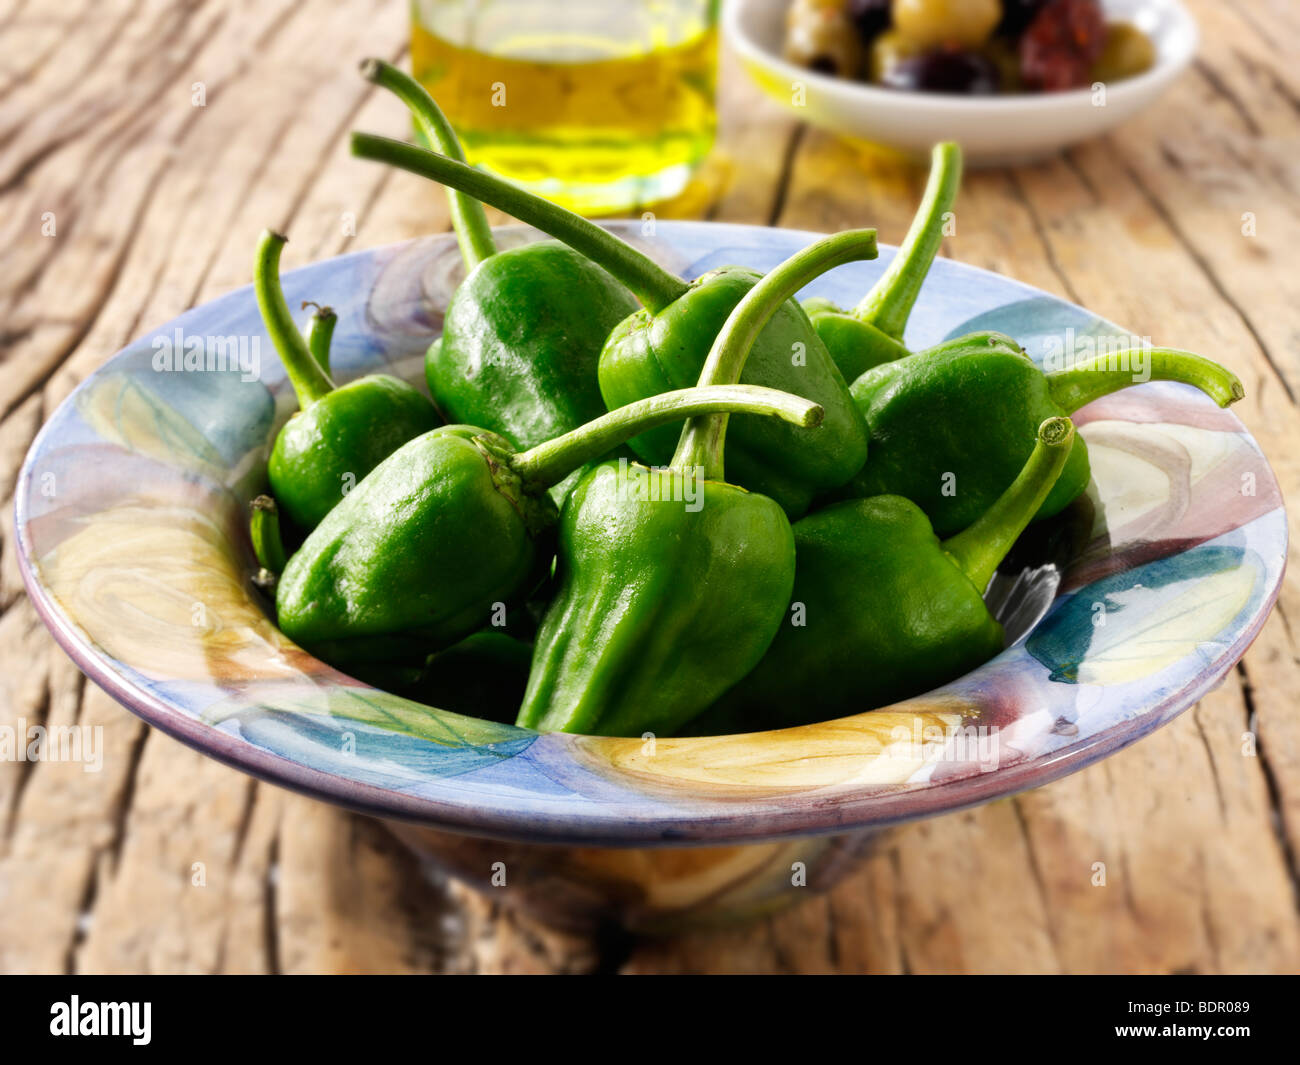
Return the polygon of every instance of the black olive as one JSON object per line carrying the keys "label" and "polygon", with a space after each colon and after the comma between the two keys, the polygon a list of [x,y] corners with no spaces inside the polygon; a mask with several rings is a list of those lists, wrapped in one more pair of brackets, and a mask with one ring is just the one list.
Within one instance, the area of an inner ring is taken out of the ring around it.
{"label": "black olive", "polygon": [[980,95],[995,94],[999,88],[999,76],[996,66],[980,53],[938,48],[904,60],[885,72],[882,83],[888,88],[937,93]]}
{"label": "black olive", "polygon": [[854,25],[864,43],[869,43],[878,35],[888,29],[891,23],[891,0],[847,0],[846,13]]}

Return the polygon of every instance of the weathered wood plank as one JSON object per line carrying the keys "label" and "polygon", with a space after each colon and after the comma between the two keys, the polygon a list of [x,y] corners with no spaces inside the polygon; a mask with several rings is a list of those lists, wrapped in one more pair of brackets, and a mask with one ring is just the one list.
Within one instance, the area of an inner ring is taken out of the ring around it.
{"label": "weathered wood plank", "polygon": [[[894,832],[881,852],[828,896],[753,925],[656,941],[590,940],[541,929],[462,887],[429,881],[377,825],[248,780],[147,729],[83,679],[50,641],[20,593],[10,528],[4,529],[0,574],[0,723],[78,723],[103,728],[103,770],[86,774],[79,765],[0,763],[0,971],[792,971],[1293,971],[1300,967],[1295,858],[1300,851],[1300,724],[1294,717],[1300,589],[1293,565],[1278,611],[1229,683],[1165,730],[1098,766],[1037,792]],[[246,280],[250,241],[266,223],[290,227],[286,266],[447,227],[446,202],[437,187],[348,158],[344,136],[352,126],[402,136],[407,120],[393,100],[365,91],[351,58],[404,53],[405,11],[347,0],[327,5],[112,0],[67,13],[19,3],[0,10],[0,351],[0,500],[12,495],[14,470],[44,416],[91,370],[134,335]],[[1300,335],[1294,263],[1300,89],[1289,61],[1300,38],[1300,15],[1283,0],[1226,5],[1194,2],[1205,33],[1199,65],[1159,106],[1115,134],[1039,167],[969,174],[945,252],[1062,294],[1156,339],[1218,354],[1240,371],[1250,393],[1239,410],[1273,461],[1287,499],[1300,499],[1297,417]],[[888,243],[901,239],[925,175],[891,154],[802,128],[763,101],[731,59],[724,63],[720,151],[687,193],[655,214],[821,229],[874,224]],[[192,106],[194,82],[205,83],[206,106]],[[44,212],[54,212],[57,234],[41,233]]]}
{"label": "weathered wood plank", "polygon": [[[413,946],[428,941],[429,899],[395,916],[393,906],[417,892],[413,865],[380,830],[331,808],[292,799],[309,810],[281,827],[280,810],[288,799],[154,734],[93,689],[86,703],[138,738],[112,762],[120,802],[67,788],[63,767],[35,766],[25,778],[5,773],[6,791],[40,805],[30,814],[19,804],[1,878],[17,922],[34,907],[57,910],[64,922],[46,921],[39,946],[16,929],[4,967],[96,971],[271,971],[280,968],[431,969],[431,956]],[[71,284],[69,275],[104,279],[85,288],[83,308],[65,327],[83,331],[74,352],[45,389],[50,410],[79,379],[140,329],[246,279],[248,245],[260,224],[289,222],[346,130],[345,116],[366,94],[362,79],[320,78],[320,48],[341,55],[356,36],[356,10],[341,4],[324,20],[315,12],[284,20],[274,11],[260,34],[258,78],[248,68],[247,25],[225,18],[191,28],[204,45],[172,87],[134,120],[136,131],[104,159],[86,153],[92,176],[64,190],[73,217],[86,222],[50,239],[52,258],[37,282],[37,294]],[[29,839],[77,813],[76,800],[100,811],[115,826],[108,844],[63,848],[58,869]],[[5,644],[28,659],[31,641],[81,683],[75,668],[41,639],[25,605],[3,620],[31,636]],[[4,423],[0,438],[6,452],[24,448],[43,403],[34,395]],[[29,693],[6,703],[39,714],[56,703],[42,673]],[[207,106],[192,107],[188,79],[201,67],[209,77]],[[26,178],[44,191],[44,168],[57,172],[70,158],[55,152]],[[404,28],[392,26],[387,51],[400,51]],[[319,892],[321,877],[339,877],[340,891]],[[65,890],[50,894],[43,882],[54,872]],[[111,258],[104,267],[86,266],[87,253]],[[318,844],[340,839],[349,846],[322,849]],[[103,236],[88,240],[88,226],[101,226]],[[39,353],[49,361],[59,354],[47,344]],[[266,122],[247,122],[260,108]]]}
{"label": "weathered wood plank", "polygon": [[[21,775],[10,801],[17,802],[0,855],[0,896],[6,902],[0,915],[0,972],[57,972],[69,970],[88,915],[92,921],[95,884],[122,843],[122,817],[131,797],[130,778],[135,753],[147,731],[143,723],[126,714],[102,692],[85,682],[63,653],[47,640],[25,644],[5,641],[5,654],[15,656],[4,675],[27,678],[16,699],[4,698],[12,723],[79,724],[94,730],[103,768],[88,772],[86,762],[42,762],[23,765],[3,764],[4,778]],[[11,606],[0,626],[37,624],[26,601]]]}

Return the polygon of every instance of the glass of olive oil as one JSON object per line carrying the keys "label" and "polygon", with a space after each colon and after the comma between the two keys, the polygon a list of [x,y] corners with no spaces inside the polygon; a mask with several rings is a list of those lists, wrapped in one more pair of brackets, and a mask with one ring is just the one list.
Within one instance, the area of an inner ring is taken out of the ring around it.
{"label": "glass of olive oil", "polygon": [[609,213],[666,199],[679,193],[712,145],[716,130],[717,0],[412,0],[412,71],[436,99],[460,135],[468,159],[580,213]]}

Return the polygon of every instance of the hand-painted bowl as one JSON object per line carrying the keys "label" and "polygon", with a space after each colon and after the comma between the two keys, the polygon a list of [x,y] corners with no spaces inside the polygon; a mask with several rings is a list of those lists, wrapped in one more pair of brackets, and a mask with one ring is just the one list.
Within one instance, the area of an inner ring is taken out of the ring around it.
{"label": "hand-painted bowl", "polygon": [[1154,65],[1144,73],[1103,86],[1048,93],[1016,93],[977,96],[899,91],[807,70],[784,59],[782,51],[789,0],[735,0],[724,9],[724,36],[760,88],[797,118],[839,134],[889,146],[923,158],[937,140],[959,140],[968,164],[976,166],[1011,164],[1037,159],[1089,138],[1101,135],[1153,104],[1194,59],[1198,43],[1197,25],[1180,0],[1102,0],[1108,20],[1132,22],[1148,36],[1157,52]]}
{"label": "hand-painted bowl", "polygon": [[[1042,785],[1119,749],[1165,723],[1217,684],[1256,636],[1279,589],[1288,535],[1276,481],[1258,447],[1236,418],[1185,385],[1149,382],[1090,405],[1075,419],[1091,448],[1094,482],[1087,497],[1051,527],[1034,526],[989,591],[1012,645],[981,669],[911,701],[822,724],[762,734],[648,741],[537,733],[428,707],[370,688],[310,657],[277,632],[249,583],[254,566],[245,531],[248,500],[262,488],[269,444],[292,408],[292,395],[247,287],[194,310],[142,338],[107,362],[56,411],[26,456],[15,498],[21,562],[31,599],[56,638],[91,679],[152,725],[256,777],[399,823],[402,836],[485,891],[499,887],[557,922],[613,917],[640,927],[760,910],[830,884],[882,828]],[[422,382],[422,357],[460,273],[454,240],[441,236],[343,256],[286,275],[289,304],[312,298],[339,311],[333,362],[342,380],[380,369]],[[1122,331],[1077,307],[986,271],[939,259],[924,287],[906,339],[914,349],[981,327],[1010,332],[1035,356],[1107,342]],[[815,238],[809,233],[703,223],[659,223],[653,235],[623,222],[610,227],[686,277],[729,262],[767,270]],[[894,254],[885,248],[879,260],[837,269],[808,291],[853,304]],[[506,244],[536,239],[530,230],[502,230]]]}

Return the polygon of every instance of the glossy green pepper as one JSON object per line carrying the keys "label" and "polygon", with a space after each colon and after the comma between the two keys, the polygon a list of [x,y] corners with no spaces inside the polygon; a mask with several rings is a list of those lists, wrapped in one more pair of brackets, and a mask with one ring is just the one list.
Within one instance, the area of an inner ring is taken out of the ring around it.
{"label": "glossy green pepper", "polygon": [[1064,468],[1074,433],[1068,418],[1049,418],[1040,427],[1029,459],[1014,482],[978,521],[958,535],[941,542],[922,511],[907,499],[890,494],[840,503],[803,518],[793,526],[797,560],[790,615],[757,667],[694,723],[692,733],[713,734],[789,727],[865,711],[933,689],[974,669],[1003,650],[1004,632],[981,599],[989,580]]}
{"label": "glossy green pepper", "polygon": [[310,353],[317,364],[327,376],[331,373],[330,359],[332,339],[337,322],[337,315],[332,308],[309,301],[304,301],[301,308],[314,307],[313,313],[309,319],[306,334],[306,342]]}
{"label": "glossy green pepper", "polygon": [[[624,462],[598,465],[578,482],[561,513],[557,568],[559,588],[539,627],[528,688],[516,723],[544,730],[627,736],[676,733],[756,664],[780,625],[794,579],[794,544],[787,519],[776,501],[725,482],[723,460],[727,417],[715,416],[689,421],[668,467],[656,469]],[[699,381],[714,385],[739,380],[750,349],[772,315],[819,272],[859,257],[874,244],[870,231],[833,236],[806,249],[767,275],[739,301],[711,348]]]}
{"label": "glossy green pepper", "polygon": [[[426,378],[435,403],[449,422],[473,424],[500,434],[520,448],[528,448],[569,431],[606,412],[597,379],[598,356],[610,330],[638,307],[635,297],[607,271],[560,241],[544,241],[502,251],[497,250],[481,203],[449,187],[450,212],[467,274],[446,309],[442,335],[426,352]],[[410,76],[379,59],[368,59],[361,65],[365,77],[396,95],[408,106],[425,138],[444,156],[464,163],[463,151],[453,129],[426,90]]]}
{"label": "glossy green pepper", "polygon": [[272,592],[275,584],[287,561],[287,555],[282,541],[277,504],[273,497],[263,494],[252,499],[250,506],[250,540],[259,568],[253,579],[254,584],[264,591]]}
{"label": "glossy green pepper", "polygon": [[847,312],[825,298],[804,300],[803,307],[845,379],[851,382],[872,367],[910,354],[901,341],[910,313],[942,241],[945,225],[961,182],[962,160],[959,145],[950,142],[934,145],[927,188],[909,230],[886,271],[855,308]]}
{"label": "glossy green pepper", "polygon": [[[438,425],[440,420],[430,401],[414,387],[390,375],[369,375],[337,388],[294,323],[279,282],[279,260],[286,238],[267,229],[259,239],[253,286],[262,318],[298,399],[300,410],[292,415],[275,439],[268,465],[268,477],[275,499],[288,517],[303,530],[313,529],[376,465],[404,443]],[[328,337],[313,327],[317,348],[328,350]]]}
{"label": "glossy green pepper", "polygon": [[790,418],[809,426],[821,418],[821,409],[807,400],[768,389],[734,385],[727,388],[680,390],[603,416],[572,432],[520,454],[505,438],[478,427],[451,425],[432,430],[398,449],[341,501],[307,538],[287,564],[276,587],[277,624],[286,635],[336,664],[386,656],[408,661],[413,647],[432,653],[491,623],[498,606],[519,600],[549,567],[548,538],[557,515],[546,490],[577,468],[601,456],[634,433],[654,425],[707,412],[740,410]]}
{"label": "glossy green pepper", "polygon": [[[600,391],[610,409],[695,382],[723,321],[761,276],[740,266],[716,269],[688,284],[597,225],[513,185],[434,152],[389,139],[360,133],[352,136],[352,154],[427,176],[501,209],[559,239],[604,267],[636,295],[643,307],[614,327],[600,356]],[[773,316],[747,364],[744,382],[781,389],[812,399],[826,410],[825,421],[815,435],[765,419],[738,417],[729,438],[728,469],[736,484],[774,496],[791,514],[803,513],[815,493],[844,484],[861,466],[866,456],[865,430],[847,392],[846,383],[801,307],[792,299]],[[674,454],[675,432],[644,433],[630,443],[640,457],[651,464],[663,464]],[[863,246],[862,259],[876,254]]]}
{"label": "glossy green pepper", "polygon": [[[835,450],[808,439],[803,431],[784,425],[768,425],[740,416],[729,431],[726,464],[732,483],[774,498],[792,518],[805,512],[816,493],[843,483],[859,469],[866,456],[865,433],[858,414],[843,405],[843,379],[799,304],[792,298],[774,312],[749,357],[743,380],[811,397],[826,406],[825,441],[837,441]],[[660,391],[682,386],[697,378],[712,341],[740,301],[761,280],[761,273],[732,265],[705,272],[679,299],[655,313],[643,308],[615,328],[600,358],[599,383],[607,405],[613,409]],[[633,438],[630,445],[647,464],[664,465],[674,453],[674,433],[662,429]]]}
{"label": "glossy green pepper", "polygon": [[[1193,353],[1167,348],[1140,348],[1103,354],[1045,374],[1010,338],[986,334],[949,341],[935,349],[874,368],[855,381],[851,390],[870,430],[869,460],[840,495],[862,497],[889,493],[905,496],[925,510],[940,537],[953,534],[977,519],[1015,477],[1028,456],[1035,427],[1047,417],[1070,415],[1092,400],[1147,379],[1180,381],[1200,388],[1223,407],[1245,395],[1239,380],[1226,369]],[[1085,490],[1091,476],[1086,444],[1077,437],[1063,473],[1038,512],[1036,520],[1055,515]]]}

